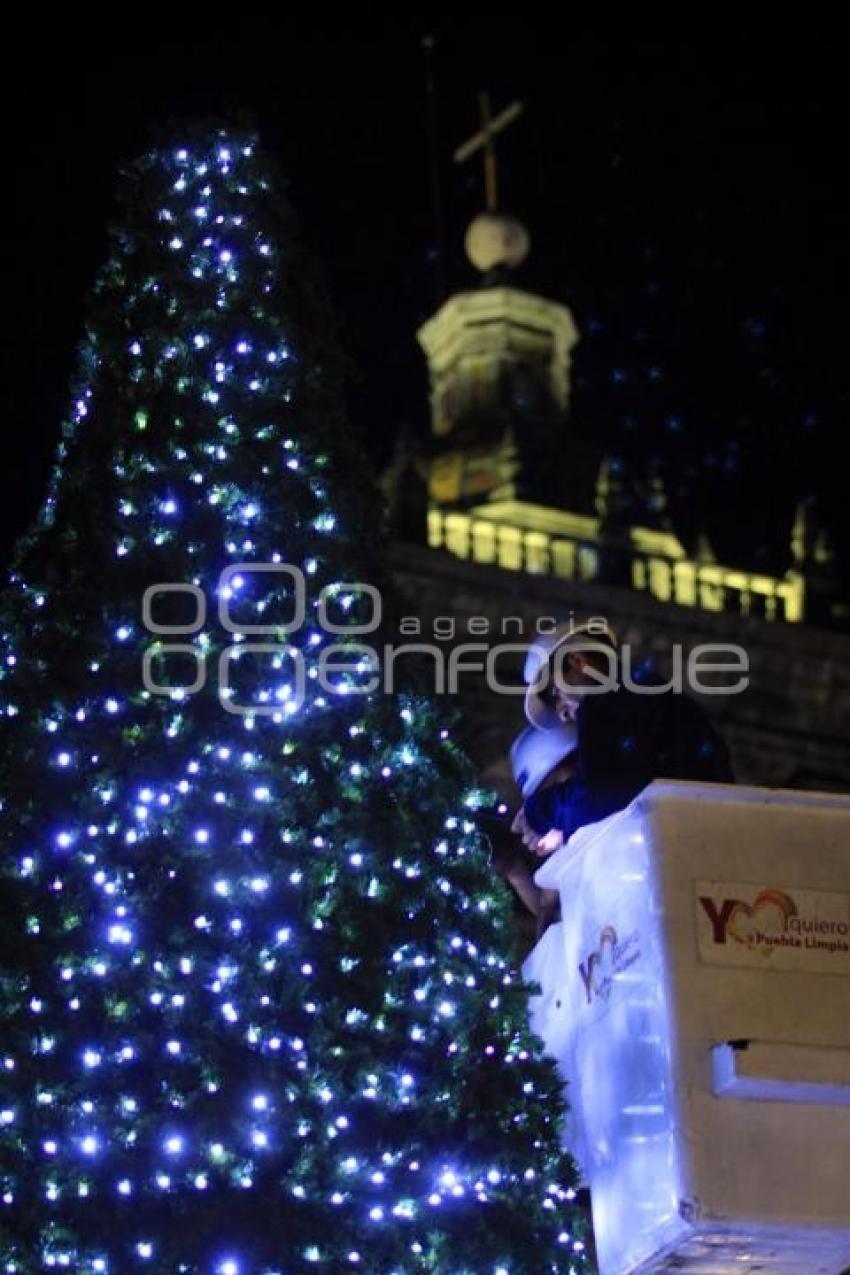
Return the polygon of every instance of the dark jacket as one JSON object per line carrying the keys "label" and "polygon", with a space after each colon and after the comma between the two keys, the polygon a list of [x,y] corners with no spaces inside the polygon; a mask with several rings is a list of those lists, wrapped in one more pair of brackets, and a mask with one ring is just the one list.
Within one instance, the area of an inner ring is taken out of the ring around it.
{"label": "dark jacket", "polygon": [[[648,695],[622,686],[615,690],[583,697],[576,718],[578,732],[576,773],[572,780],[536,792],[524,804],[526,819],[533,830],[540,836],[555,827],[567,838],[579,828],[621,810],[655,777],[734,783],[727,748],[700,706],[686,695],[667,691]],[[650,687],[664,684],[654,673],[633,676],[636,685]]]}

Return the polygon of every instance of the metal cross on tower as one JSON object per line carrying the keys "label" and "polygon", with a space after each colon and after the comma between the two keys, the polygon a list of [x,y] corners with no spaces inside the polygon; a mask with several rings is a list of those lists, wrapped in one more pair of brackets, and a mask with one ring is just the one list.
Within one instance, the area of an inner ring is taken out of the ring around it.
{"label": "metal cross on tower", "polygon": [[514,102],[492,119],[489,93],[482,91],[479,95],[481,122],[481,130],[455,150],[454,157],[455,162],[462,163],[478,151],[483,150],[485,182],[486,209],[492,213],[498,210],[497,170],[494,138],[522,113],[523,105],[519,100]]}

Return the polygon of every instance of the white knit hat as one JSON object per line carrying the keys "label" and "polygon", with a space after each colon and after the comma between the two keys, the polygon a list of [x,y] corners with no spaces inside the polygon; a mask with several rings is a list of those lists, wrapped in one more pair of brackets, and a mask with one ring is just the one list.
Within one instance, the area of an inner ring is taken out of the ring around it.
{"label": "white knit hat", "polygon": [[577,730],[573,724],[559,721],[556,727],[545,731],[527,727],[517,736],[509,752],[514,779],[524,800],[531,796],[556,766],[576,750],[577,744]]}
{"label": "white knit hat", "polygon": [[524,679],[528,687],[525,698],[524,707],[527,720],[539,731],[550,731],[563,721],[553,707],[547,703],[544,693],[549,685],[548,666],[557,651],[573,650],[580,651],[609,648],[617,645],[616,635],[603,620],[597,619],[578,626],[569,622],[556,627],[552,632],[540,635],[529,648],[524,666]]}

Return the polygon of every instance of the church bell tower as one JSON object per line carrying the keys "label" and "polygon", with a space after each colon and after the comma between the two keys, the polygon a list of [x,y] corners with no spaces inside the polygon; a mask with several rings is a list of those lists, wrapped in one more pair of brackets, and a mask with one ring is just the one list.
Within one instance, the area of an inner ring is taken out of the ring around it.
{"label": "church bell tower", "polygon": [[480,277],[477,287],[453,294],[419,330],[418,339],[428,361],[431,405],[431,441],[428,465],[429,504],[433,507],[462,510],[489,501],[517,500],[558,501],[565,462],[561,447],[569,402],[571,352],[579,337],[568,307],[526,291],[516,284],[516,273],[528,255],[531,240],[521,223],[498,209],[494,138],[522,111],[517,102],[491,120],[487,94],[481,94],[482,130],[454,153],[458,162],[483,151],[487,209],[472,221],[465,238],[466,255]]}

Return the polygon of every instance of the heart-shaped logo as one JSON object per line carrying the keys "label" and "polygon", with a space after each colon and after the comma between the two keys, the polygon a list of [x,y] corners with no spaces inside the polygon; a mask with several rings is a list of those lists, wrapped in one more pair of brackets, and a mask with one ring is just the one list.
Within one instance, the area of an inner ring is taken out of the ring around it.
{"label": "heart-shaped logo", "polygon": [[750,946],[756,942],[759,936],[776,937],[786,932],[790,917],[796,914],[797,908],[792,898],[781,890],[768,889],[761,892],[751,905],[737,899],[730,913],[727,928],[728,935],[738,942]]}

